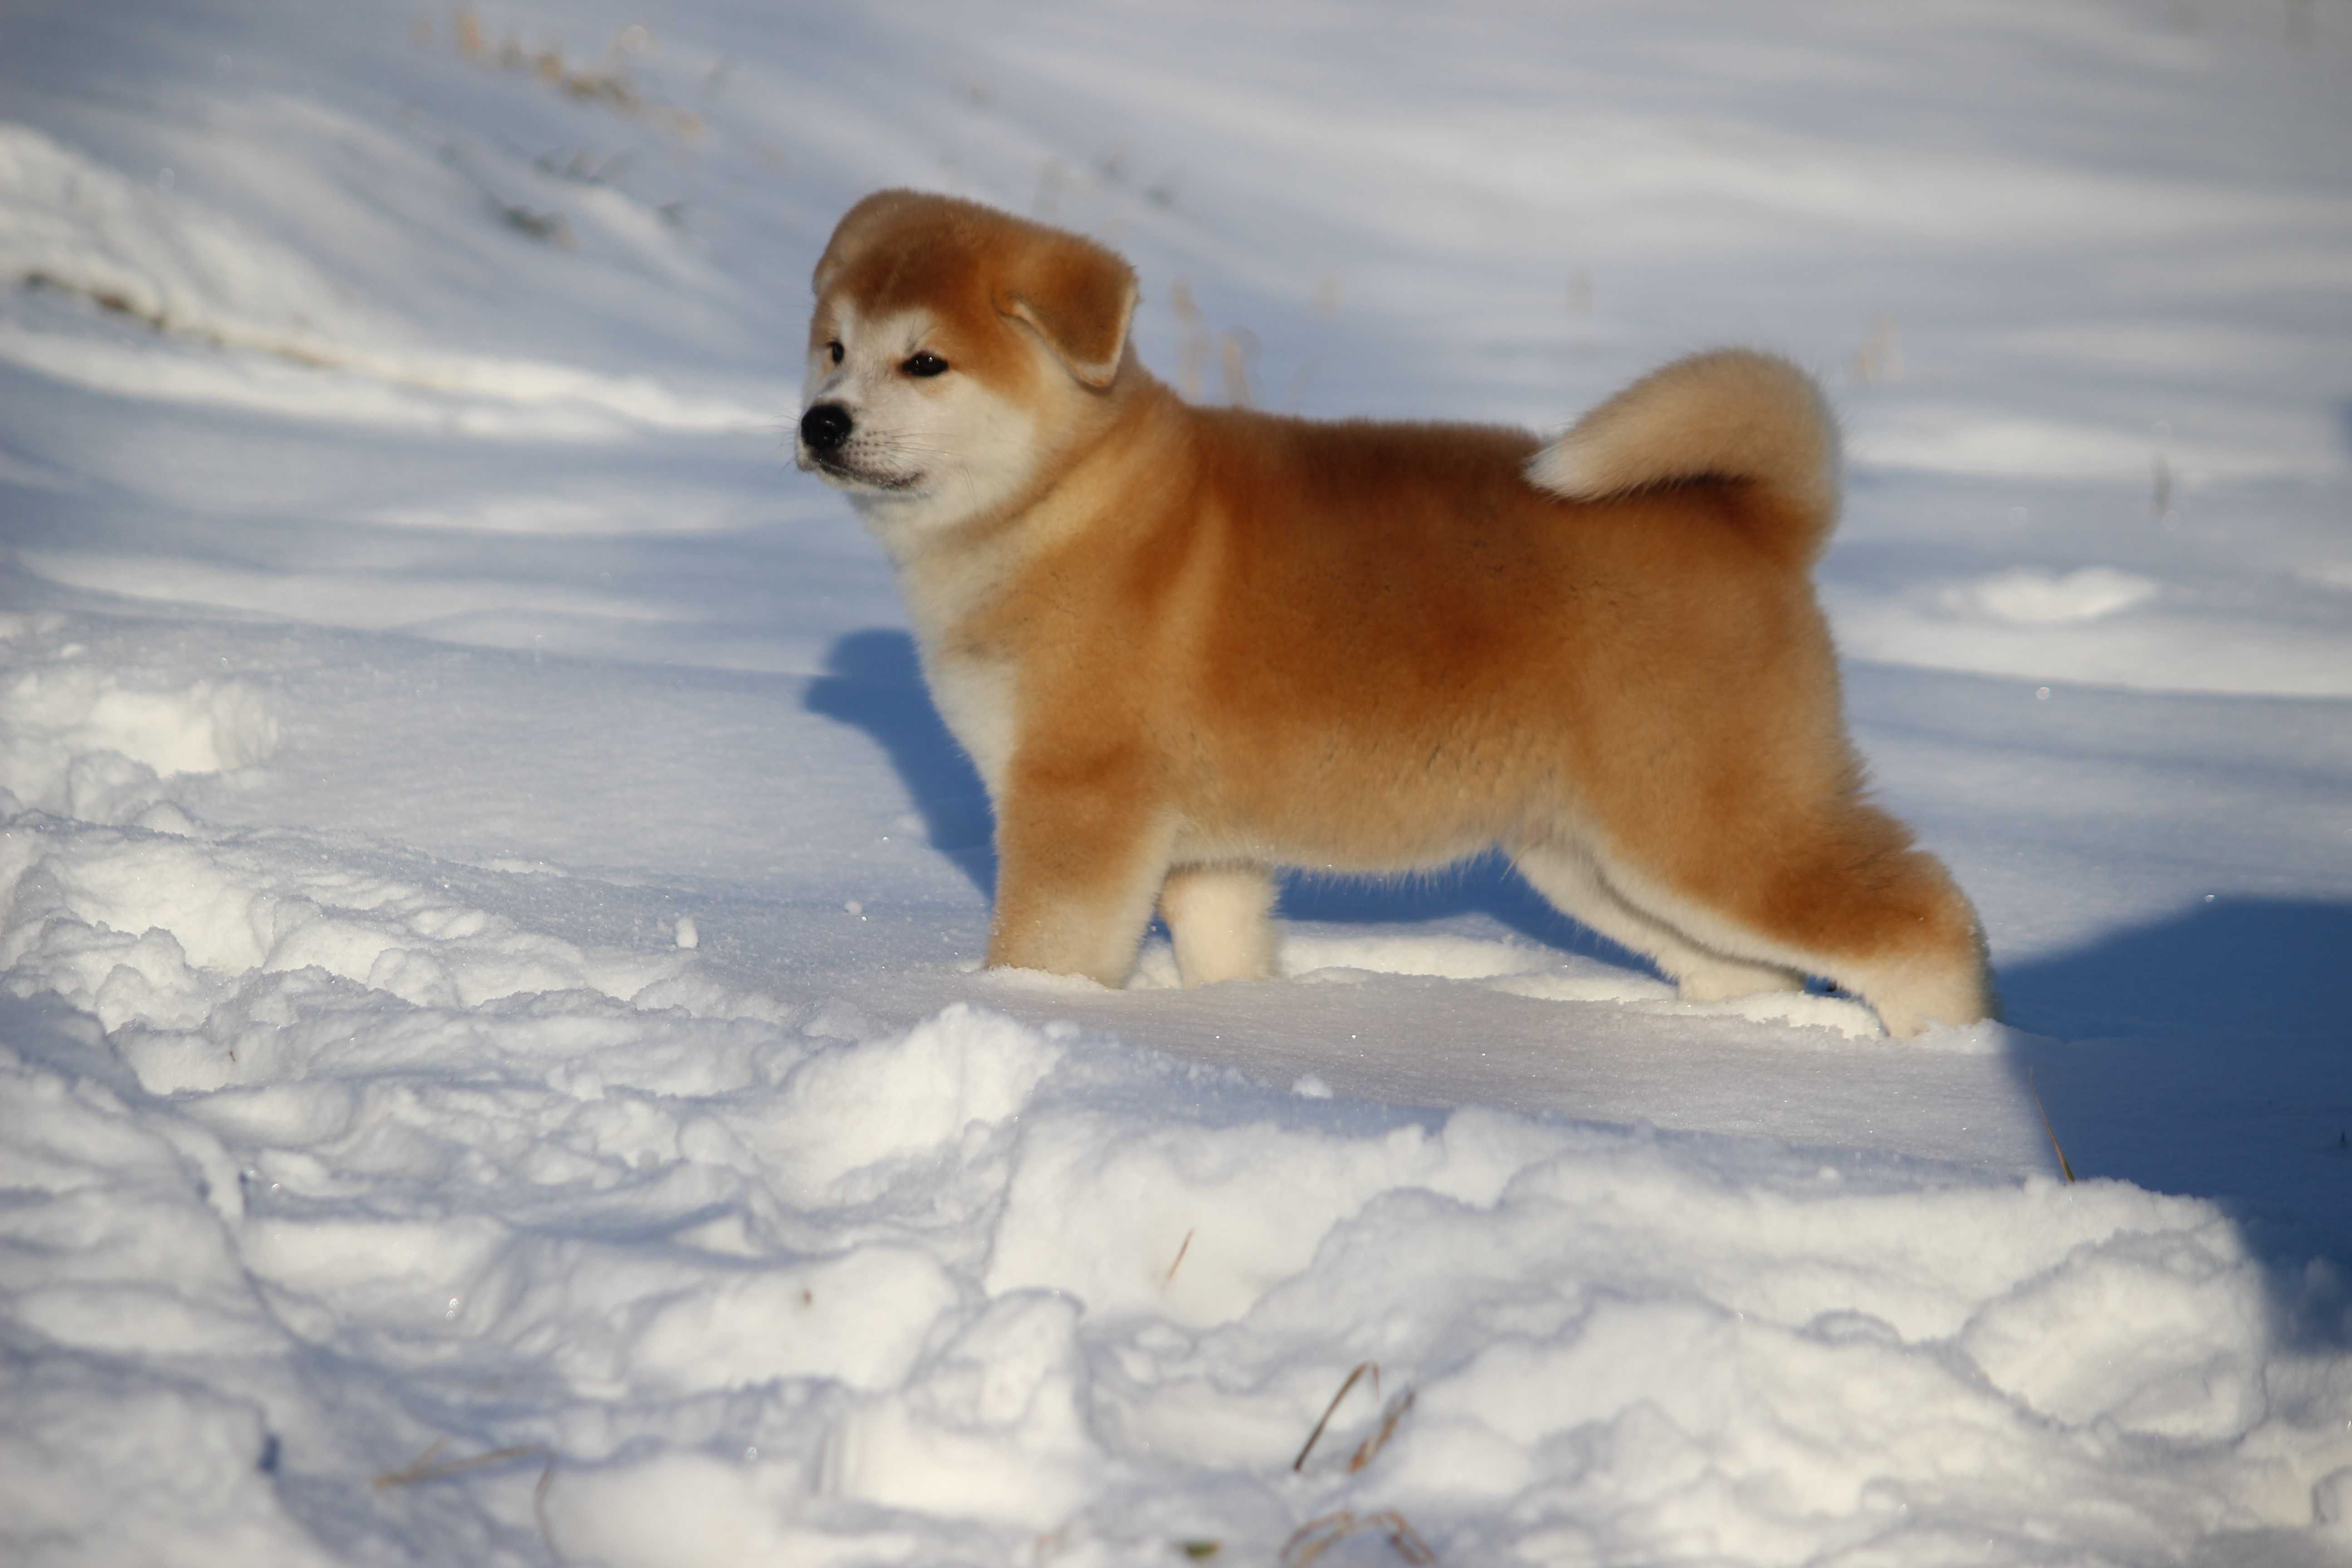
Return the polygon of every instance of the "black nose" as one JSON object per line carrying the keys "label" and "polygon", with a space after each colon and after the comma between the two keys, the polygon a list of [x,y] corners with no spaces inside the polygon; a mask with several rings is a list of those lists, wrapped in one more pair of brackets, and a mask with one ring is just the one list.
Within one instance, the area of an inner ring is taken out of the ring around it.
{"label": "black nose", "polygon": [[841,446],[853,430],[853,420],[847,410],[838,403],[821,403],[809,408],[800,422],[800,437],[808,447],[819,453],[828,453]]}

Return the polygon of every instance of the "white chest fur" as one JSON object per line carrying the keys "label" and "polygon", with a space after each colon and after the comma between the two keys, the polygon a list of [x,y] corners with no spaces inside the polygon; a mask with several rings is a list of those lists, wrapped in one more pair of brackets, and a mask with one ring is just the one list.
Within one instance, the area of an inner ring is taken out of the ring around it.
{"label": "white chest fur", "polygon": [[1015,739],[1016,691],[1013,668],[1007,662],[962,654],[927,655],[924,663],[931,696],[950,731],[974,762],[993,804],[999,804]]}
{"label": "white chest fur", "polygon": [[960,553],[944,558],[919,556],[899,561],[898,582],[913,626],[929,693],[948,728],[973,761],[993,802],[999,802],[1017,737],[1017,684],[1013,663],[972,648],[963,635],[968,623],[1000,582],[1003,563]]}

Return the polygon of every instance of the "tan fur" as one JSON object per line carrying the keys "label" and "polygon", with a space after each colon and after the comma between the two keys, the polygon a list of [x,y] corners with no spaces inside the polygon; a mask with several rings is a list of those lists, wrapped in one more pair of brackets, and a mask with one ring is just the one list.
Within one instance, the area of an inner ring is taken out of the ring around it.
{"label": "tan fur", "polygon": [[1569,500],[1599,500],[1667,483],[1702,479],[1746,481],[1758,519],[1777,527],[1790,553],[1807,564],[1825,542],[1837,513],[1837,443],[1834,423],[1811,380],[1784,360],[1750,351],[1724,350],[1685,357],[1640,380],[1591,412],[1529,461],[1526,471],[1532,484]]}
{"label": "tan fur", "polygon": [[[1976,917],[1940,864],[1863,796],[1828,635],[1804,573],[1835,516],[1835,436],[1812,384],[1781,360],[1734,350],[1684,360],[1633,385],[1549,447],[1516,429],[1317,422],[1185,405],[1139,366],[1125,339],[1136,289],[1127,264],[1092,243],[958,200],[897,191],[867,199],[845,218],[817,272],[808,392],[854,416],[860,433],[828,461],[802,446],[801,460],[846,489],[894,558],[941,711],[980,763],[998,812],[1000,882],[988,961],[1123,983],[1156,900],[1190,984],[1270,973],[1270,867],[1378,872],[1438,866],[1499,844],[1563,910],[1655,962],[1695,998],[1796,985],[1816,973],[1864,995],[1895,1035],[1985,1016],[1989,1003]],[[913,381],[896,368],[918,348],[948,360],[948,374]]]}

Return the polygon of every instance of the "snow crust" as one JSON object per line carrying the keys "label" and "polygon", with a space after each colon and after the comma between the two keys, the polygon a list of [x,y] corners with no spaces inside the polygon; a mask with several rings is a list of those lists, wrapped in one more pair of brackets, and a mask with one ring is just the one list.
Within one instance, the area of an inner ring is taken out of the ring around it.
{"label": "snow crust", "polygon": [[[908,4],[880,14],[315,6],[57,7],[24,18],[0,68],[0,1558],[26,1563],[1297,1563],[1312,1521],[1395,1515],[1449,1563],[2323,1563],[2352,1552],[2352,1047],[2340,970],[2352,933],[2352,556],[2345,552],[2351,35],[2333,13],[2147,5],[1372,10],[1279,5],[1154,14]],[[976,972],[991,874],[985,799],[928,707],[880,552],[781,459],[810,261],[850,198],[893,181],[957,189],[1100,233],[1142,268],[1144,357],[1173,379],[1304,411],[1497,417],[1550,426],[1674,352],[1721,338],[1775,346],[1822,370],[1850,428],[1850,514],[1822,575],[1875,777],[1983,906],[2012,1020],[1892,1047],[1856,1003],[1824,994],[1693,1006],[1486,865],[1395,888],[1294,882],[1277,982],[1182,992],[1157,940],[1126,991]],[[1378,1525],[1332,1545],[1327,1565],[1396,1560]]]}

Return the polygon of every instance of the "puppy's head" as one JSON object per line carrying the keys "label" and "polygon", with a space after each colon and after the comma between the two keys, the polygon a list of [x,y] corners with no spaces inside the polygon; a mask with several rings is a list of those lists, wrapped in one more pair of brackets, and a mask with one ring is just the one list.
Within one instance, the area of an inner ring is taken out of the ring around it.
{"label": "puppy's head", "polygon": [[951,197],[888,190],[864,199],[842,219],[816,268],[797,463],[849,492],[873,521],[934,527],[969,519],[1013,502],[1099,419],[1128,359],[1128,331],[1138,292],[1133,270],[1118,256],[1087,239]]}

